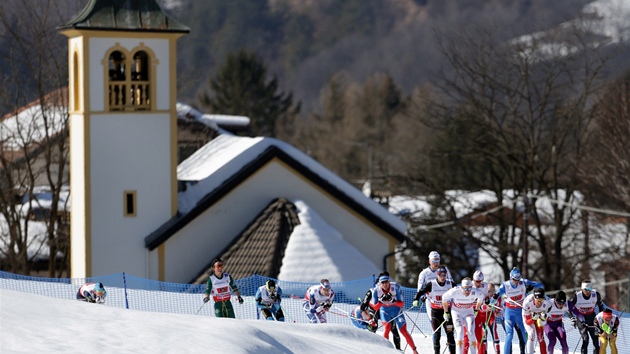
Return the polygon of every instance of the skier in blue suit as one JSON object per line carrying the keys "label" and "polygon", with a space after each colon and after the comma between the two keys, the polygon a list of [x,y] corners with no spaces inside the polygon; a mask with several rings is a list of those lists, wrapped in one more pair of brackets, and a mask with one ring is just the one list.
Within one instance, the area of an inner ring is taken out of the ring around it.
{"label": "skier in blue suit", "polygon": [[520,272],[517,268],[513,268],[510,273],[510,280],[503,282],[500,286],[498,291],[494,296],[495,300],[500,296],[504,298],[504,322],[506,334],[504,349],[504,354],[511,354],[512,348],[512,340],[514,333],[515,325],[520,330],[524,340],[520,345],[522,354],[525,352],[524,347],[527,340],[527,334],[525,330],[522,318],[522,305],[528,289],[539,288],[544,288],[542,283],[529,280],[523,278]]}
{"label": "skier in blue suit", "polygon": [[274,321],[274,319],[281,322],[284,322],[284,315],[281,306],[282,289],[278,286],[277,287],[274,280],[270,279],[256,291],[255,298],[257,307],[259,308],[265,319]]}

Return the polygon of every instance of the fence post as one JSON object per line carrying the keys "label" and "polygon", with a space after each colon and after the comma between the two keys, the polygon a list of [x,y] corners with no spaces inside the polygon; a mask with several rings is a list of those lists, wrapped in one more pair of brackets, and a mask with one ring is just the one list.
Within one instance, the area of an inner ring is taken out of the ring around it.
{"label": "fence post", "polygon": [[[254,289],[257,289],[259,281],[258,282],[259,275],[256,273],[254,273],[253,276]],[[257,320],[260,319],[260,311],[256,305],[256,318]],[[255,296],[256,292],[254,292],[254,303],[255,301]]]}
{"label": "fence post", "polygon": [[127,290],[126,277],[125,273],[124,272],[122,273],[123,277],[124,287],[125,301],[126,309],[129,309],[128,298]]}

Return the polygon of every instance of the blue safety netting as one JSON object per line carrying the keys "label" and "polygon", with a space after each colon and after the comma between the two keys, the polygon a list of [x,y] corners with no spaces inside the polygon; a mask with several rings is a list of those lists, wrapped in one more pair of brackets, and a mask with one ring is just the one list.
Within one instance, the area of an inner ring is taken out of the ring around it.
{"label": "blue safety netting", "polygon": [[[198,285],[155,281],[122,273],[88,278],[49,278],[18,275],[0,271],[0,289],[22,292],[63,299],[75,300],[79,287],[87,282],[102,282],[107,292],[106,306],[116,307],[144,311],[185,314],[201,316],[214,316],[212,301],[204,305],[203,301],[206,285]],[[374,284],[374,276],[357,280],[330,284],[335,292],[335,302],[327,316],[328,322],[333,323],[352,325],[350,312],[358,305],[365,294]],[[307,289],[316,283],[276,281],[283,291],[282,307],[287,323],[309,323],[302,307],[303,298]],[[256,275],[235,281],[245,301],[243,305],[239,305],[233,297],[233,305],[237,319],[260,319],[261,315],[254,301],[256,290],[270,278]],[[415,333],[420,332],[430,337],[432,329],[424,306],[410,308],[416,292],[415,288],[401,287],[406,308],[405,316],[409,331]],[[620,353],[630,353],[630,327],[622,320],[617,341],[617,346]],[[573,328],[567,317],[564,321],[570,350],[577,347],[580,340],[579,332]],[[500,339],[504,340],[505,332],[500,330]],[[625,321],[630,316],[623,314]],[[561,349],[557,343],[555,349]],[[442,336],[443,343],[446,336]]]}

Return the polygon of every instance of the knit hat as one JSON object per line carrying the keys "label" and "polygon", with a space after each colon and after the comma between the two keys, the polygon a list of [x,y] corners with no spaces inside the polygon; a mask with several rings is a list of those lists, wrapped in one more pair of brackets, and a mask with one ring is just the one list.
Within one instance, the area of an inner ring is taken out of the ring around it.
{"label": "knit hat", "polygon": [[430,261],[440,261],[440,254],[436,251],[431,251],[428,257]]}
{"label": "knit hat", "polygon": [[537,288],[533,290],[534,298],[536,299],[545,299],[545,292],[543,288]]}
{"label": "knit hat", "polygon": [[555,296],[555,301],[558,303],[565,304],[566,302],[566,293],[563,291],[559,291]]}
{"label": "knit hat", "polygon": [[522,279],[522,276],[520,271],[515,267],[511,270],[510,274],[510,278],[518,281]]}

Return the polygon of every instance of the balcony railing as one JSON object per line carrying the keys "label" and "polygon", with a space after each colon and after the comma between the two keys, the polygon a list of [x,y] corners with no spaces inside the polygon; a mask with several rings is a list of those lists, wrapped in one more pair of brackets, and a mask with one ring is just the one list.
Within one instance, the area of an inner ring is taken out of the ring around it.
{"label": "balcony railing", "polygon": [[146,110],[150,110],[150,81],[133,81],[131,82],[110,82],[109,87],[109,107],[110,111],[123,111]]}

